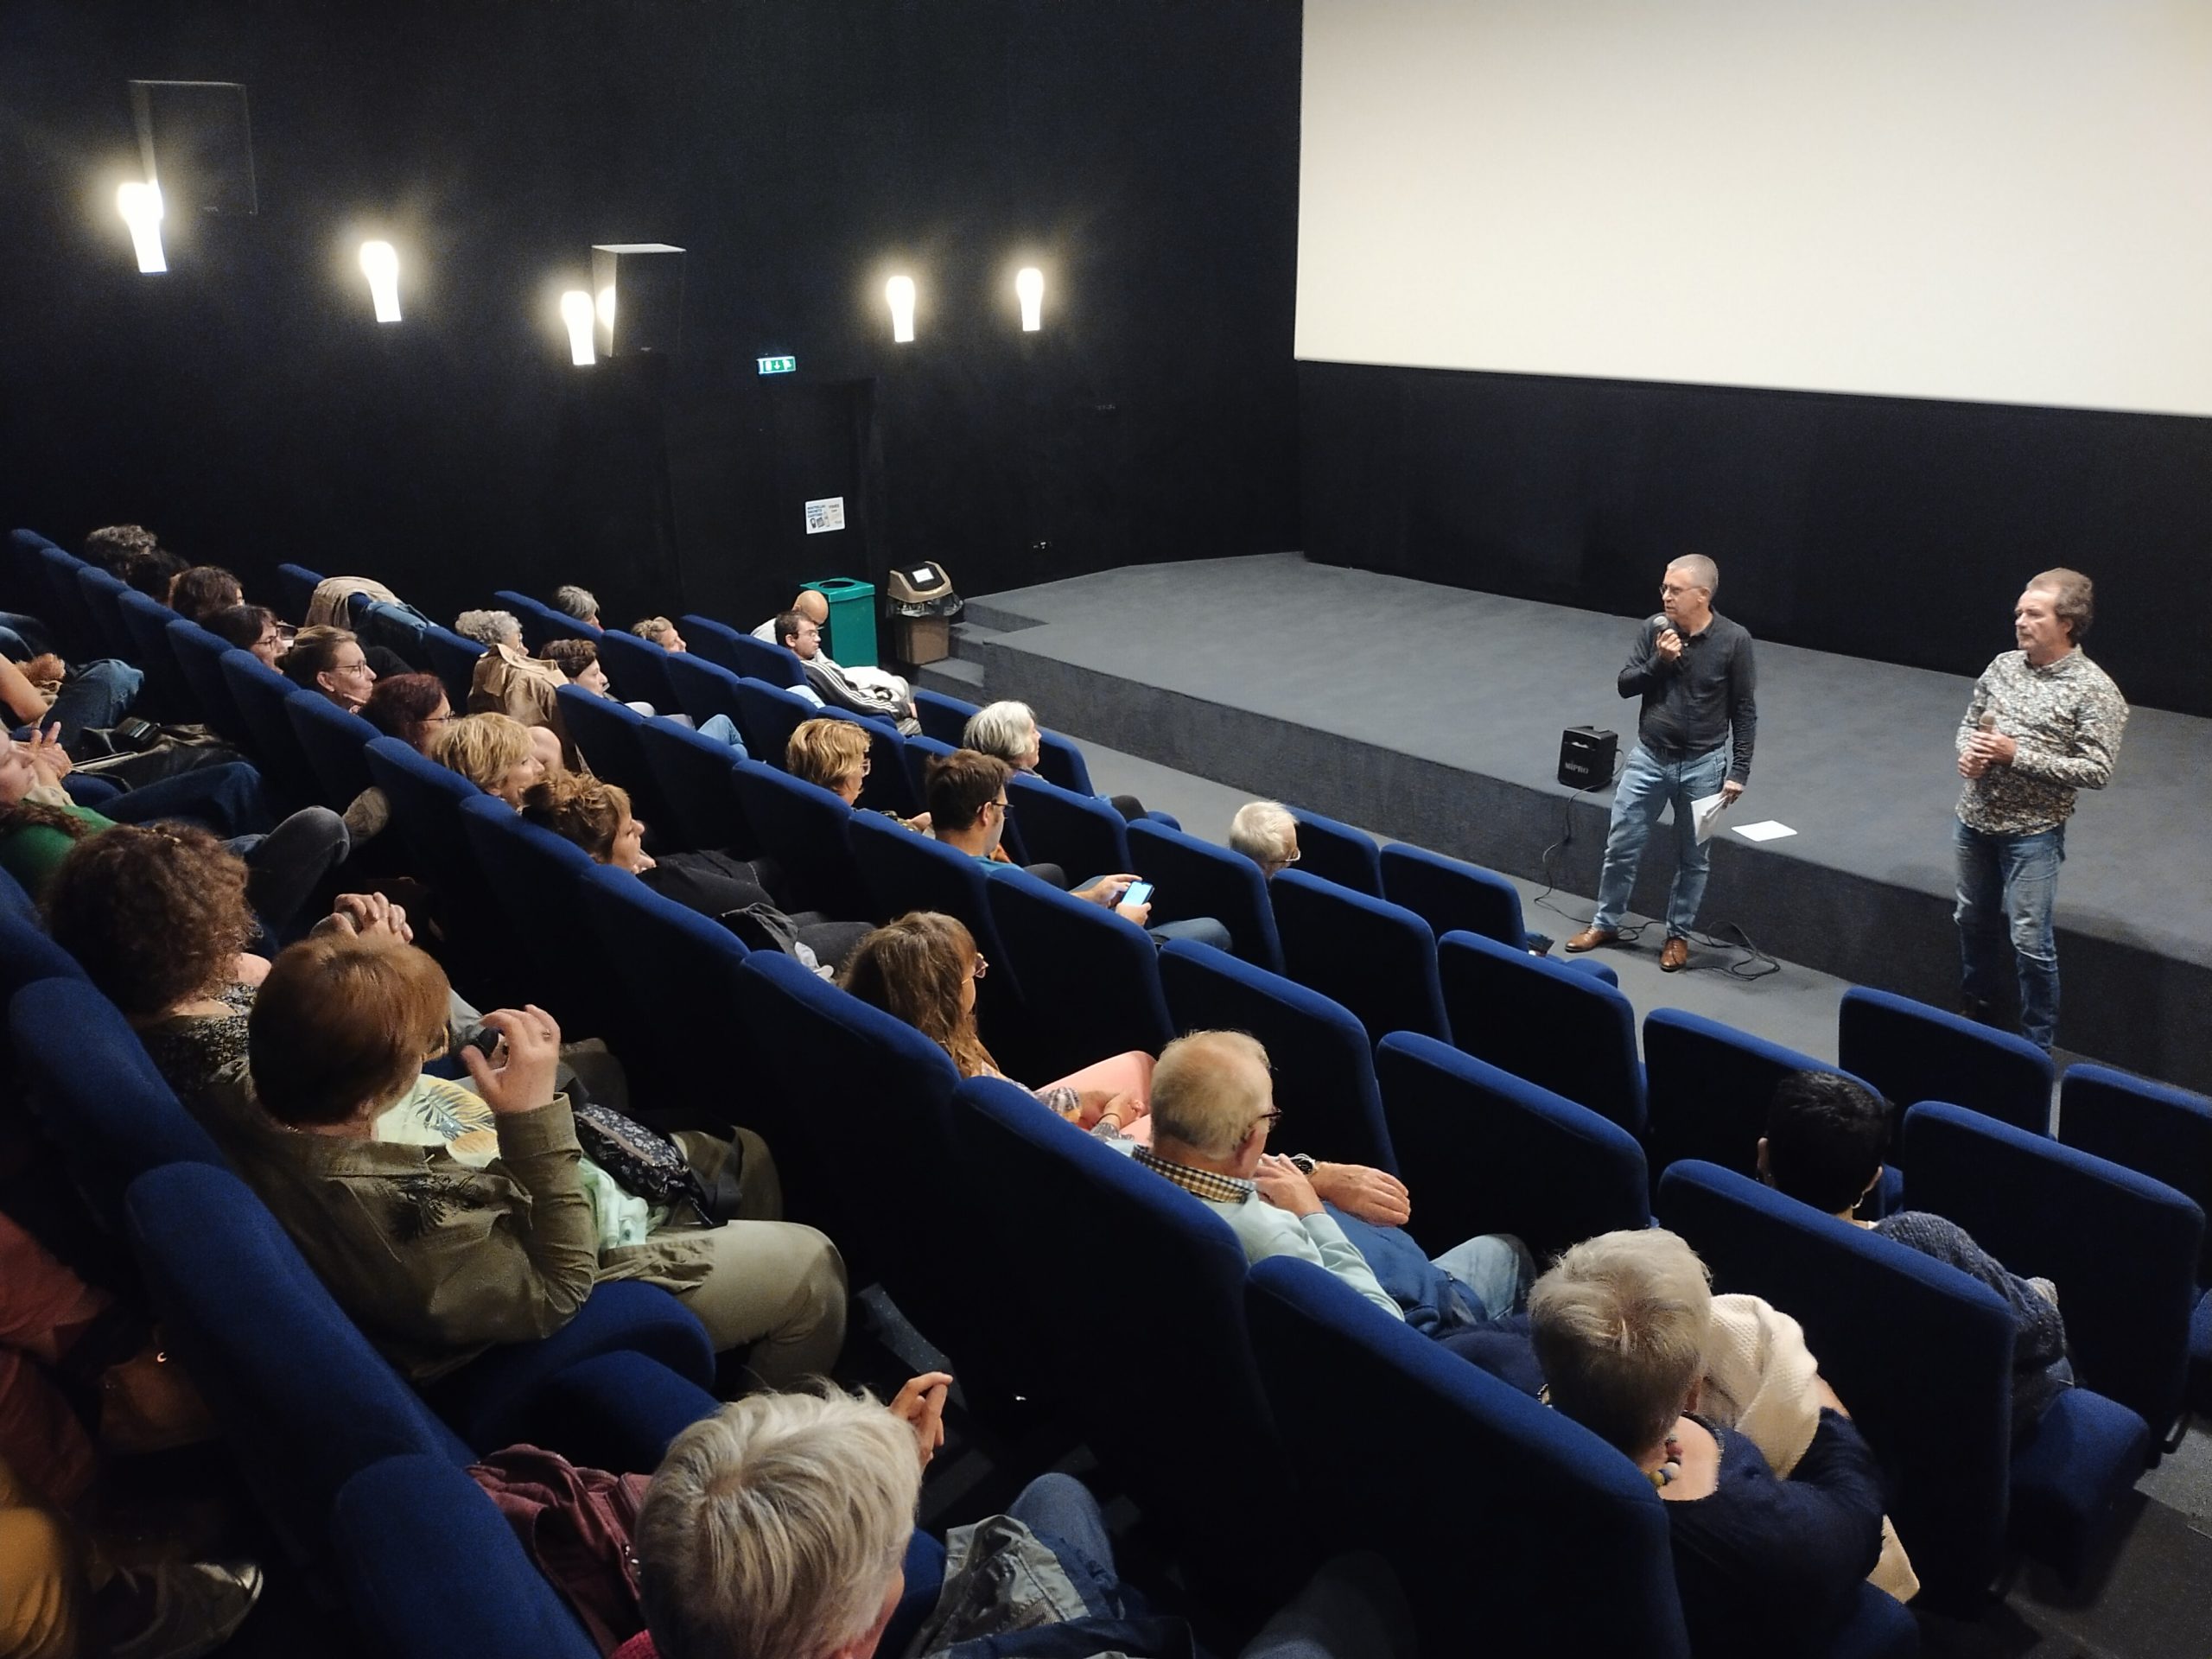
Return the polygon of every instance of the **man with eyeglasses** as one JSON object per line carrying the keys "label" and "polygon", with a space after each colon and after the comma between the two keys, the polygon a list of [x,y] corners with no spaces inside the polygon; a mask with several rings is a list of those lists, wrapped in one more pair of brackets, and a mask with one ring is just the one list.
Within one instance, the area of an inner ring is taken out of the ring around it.
{"label": "man with eyeglasses", "polygon": [[[1392,1317],[1413,1319],[1430,1334],[1445,1338],[1518,1311],[1536,1274],[1534,1261],[1522,1242],[1507,1235],[1478,1235],[1423,1264],[1417,1247],[1396,1231],[1410,1217],[1409,1194],[1398,1179],[1380,1169],[1270,1154],[1267,1143],[1283,1115],[1274,1105],[1267,1051],[1246,1033],[1196,1032],[1171,1042],[1160,1056],[1151,1081],[1151,1147],[1133,1149],[1134,1160],[1204,1202],[1230,1225],[1250,1262],[1284,1254],[1319,1265]],[[1388,1288],[1332,1205],[1373,1249],[1387,1252]]]}
{"label": "man with eyeglasses", "polygon": [[821,649],[821,624],[802,611],[794,610],[779,615],[772,624],[775,639],[798,657],[810,689],[825,704],[860,715],[893,719],[901,733],[917,735],[921,729],[910,697],[893,697],[875,685],[858,683]]}

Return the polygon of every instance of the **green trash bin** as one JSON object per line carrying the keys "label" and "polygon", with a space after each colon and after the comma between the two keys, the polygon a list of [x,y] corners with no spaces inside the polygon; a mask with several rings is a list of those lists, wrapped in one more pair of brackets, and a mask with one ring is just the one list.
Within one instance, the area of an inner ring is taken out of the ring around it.
{"label": "green trash bin", "polygon": [[829,620],[825,627],[824,648],[831,658],[843,666],[878,666],[874,585],[867,582],[840,576],[804,581],[800,586],[822,593],[829,606]]}

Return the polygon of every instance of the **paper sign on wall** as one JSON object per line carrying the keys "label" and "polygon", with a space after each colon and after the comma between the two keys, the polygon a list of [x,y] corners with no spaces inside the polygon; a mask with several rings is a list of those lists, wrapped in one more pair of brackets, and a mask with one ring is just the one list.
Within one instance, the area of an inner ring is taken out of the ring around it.
{"label": "paper sign on wall", "polygon": [[810,535],[841,530],[845,527],[845,511],[843,497],[836,497],[808,501],[805,505],[806,532]]}

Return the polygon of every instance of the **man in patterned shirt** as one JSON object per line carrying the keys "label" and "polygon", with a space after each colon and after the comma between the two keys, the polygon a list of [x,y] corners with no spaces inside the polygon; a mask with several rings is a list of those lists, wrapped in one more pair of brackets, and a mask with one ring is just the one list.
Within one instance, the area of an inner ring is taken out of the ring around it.
{"label": "man in patterned shirt", "polygon": [[2058,1014],[2058,977],[2052,917],[2057,874],[2077,789],[2103,787],[2113,773],[2128,710],[2117,686],[2078,648],[2093,617],[2093,583],[2081,573],[2062,567],[2033,576],[2014,610],[2018,649],[1998,656],[1980,677],[1957,733],[1958,771],[1966,780],[1956,811],[1957,920],[1961,941],[1963,1012],[1986,1021],[2000,999],[2007,929],[2017,966],[2021,1033],[2047,1051],[2053,1045]]}

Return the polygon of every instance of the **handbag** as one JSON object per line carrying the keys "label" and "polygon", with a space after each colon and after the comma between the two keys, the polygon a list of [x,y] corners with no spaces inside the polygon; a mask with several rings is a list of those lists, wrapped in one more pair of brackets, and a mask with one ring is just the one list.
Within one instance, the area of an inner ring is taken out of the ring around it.
{"label": "handbag", "polygon": [[650,1204],[675,1208],[689,1205],[706,1225],[715,1225],[728,1218],[723,1209],[671,1140],[614,1109],[577,1096],[581,1091],[571,1091],[571,1112],[582,1151],[627,1192]]}

